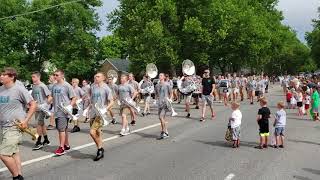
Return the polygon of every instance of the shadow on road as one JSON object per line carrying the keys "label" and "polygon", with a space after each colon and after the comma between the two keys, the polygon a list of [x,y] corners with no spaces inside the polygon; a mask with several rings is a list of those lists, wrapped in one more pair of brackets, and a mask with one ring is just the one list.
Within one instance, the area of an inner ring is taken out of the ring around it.
{"label": "shadow on road", "polygon": [[316,175],[320,175],[320,170],[313,169],[309,168],[302,168],[303,170],[311,173]]}
{"label": "shadow on road", "polygon": [[301,180],[313,180],[309,178],[308,177],[298,176],[293,176],[294,179]]}
{"label": "shadow on road", "polygon": [[[224,141],[216,141],[210,142],[199,140],[195,140],[195,142],[197,142],[209,145],[216,146],[220,147],[231,148],[232,144],[232,143]],[[257,145],[257,142],[253,142],[241,141],[240,143],[240,147],[242,146],[249,147],[253,147]]]}
{"label": "shadow on road", "polygon": [[316,145],[320,145],[320,143],[313,142],[309,141],[299,140],[292,139],[288,139],[288,141],[293,142],[300,143],[311,144]]}

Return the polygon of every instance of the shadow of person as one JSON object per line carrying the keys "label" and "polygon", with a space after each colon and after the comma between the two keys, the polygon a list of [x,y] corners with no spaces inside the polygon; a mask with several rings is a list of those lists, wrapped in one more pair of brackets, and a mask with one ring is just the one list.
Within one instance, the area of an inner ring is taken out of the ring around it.
{"label": "shadow of person", "polygon": [[292,177],[295,179],[300,180],[313,180],[307,177],[299,176],[296,175]]}
{"label": "shadow of person", "polygon": [[320,175],[320,170],[313,169],[309,168],[302,168],[303,170],[311,173],[316,175]]}
{"label": "shadow of person", "polygon": [[[220,147],[229,148],[232,146],[232,142],[222,141],[215,141],[211,142],[199,140],[195,140],[195,142],[197,142],[209,145],[216,146]],[[257,145],[257,142],[253,142],[243,141],[240,140],[240,147],[242,146],[249,147],[253,147]]]}

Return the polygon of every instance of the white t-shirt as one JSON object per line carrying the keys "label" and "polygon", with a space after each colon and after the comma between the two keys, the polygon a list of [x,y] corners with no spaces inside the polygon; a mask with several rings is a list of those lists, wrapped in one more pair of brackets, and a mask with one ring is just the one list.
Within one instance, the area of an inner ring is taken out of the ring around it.
{"label": "white t-shirt", "polygon": [[231,128],[235,128],[241,125],[242,115],[241,111],[238,109],[234,111],[233,110],[231,117],[233,120],[230,124],[231,124]]}

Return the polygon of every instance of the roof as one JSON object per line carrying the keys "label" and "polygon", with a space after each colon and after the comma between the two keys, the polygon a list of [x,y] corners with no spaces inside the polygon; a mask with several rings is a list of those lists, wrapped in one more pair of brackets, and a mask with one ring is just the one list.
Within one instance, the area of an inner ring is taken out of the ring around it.
{"label": "roof", "polygon": [[130,61],[127,59],[106,59],[106,61],[113,65],[118,71],[127,72],[129,72]]}

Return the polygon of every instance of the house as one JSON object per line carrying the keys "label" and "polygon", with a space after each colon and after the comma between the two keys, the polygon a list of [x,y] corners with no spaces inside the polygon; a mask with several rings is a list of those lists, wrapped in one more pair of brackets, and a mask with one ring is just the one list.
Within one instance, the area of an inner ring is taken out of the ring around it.
{"label": "house", "polygon": [[118,83],[119,81],[119,77],[123,74],[128,74],[129,70],[130,62],[128,59],[106,59],[100,62],[101,66],[100,71],[104,73],[107,76],[108,71],[113,70],[117,72],[118,74]]}

